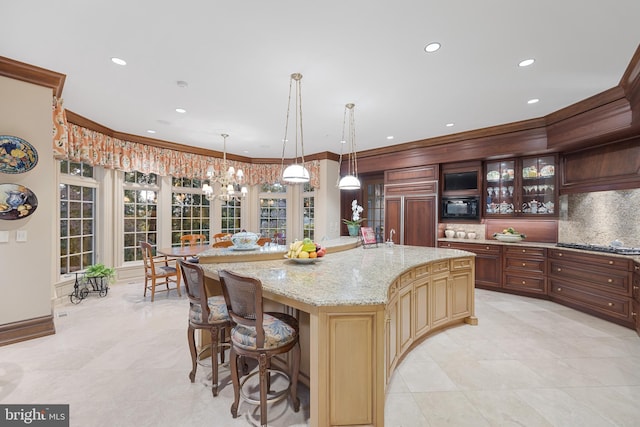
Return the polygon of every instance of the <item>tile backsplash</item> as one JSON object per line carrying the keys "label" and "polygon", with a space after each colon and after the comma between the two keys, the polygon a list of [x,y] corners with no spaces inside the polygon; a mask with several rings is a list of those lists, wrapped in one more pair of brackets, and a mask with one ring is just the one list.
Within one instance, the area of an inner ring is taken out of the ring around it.
{"label": "tile backsplash", "polygon": [[602,244],[608,244],[618,238],[626,247],[640,247],[640,188],[632,190],[618,190],[564,195],[560,197],[558,233],[558,242]]}

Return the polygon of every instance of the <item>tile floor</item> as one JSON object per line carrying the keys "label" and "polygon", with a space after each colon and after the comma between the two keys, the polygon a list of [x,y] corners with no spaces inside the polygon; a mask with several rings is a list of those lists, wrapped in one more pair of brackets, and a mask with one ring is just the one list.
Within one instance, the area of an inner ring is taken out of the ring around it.
{"label": "tile floor", "polygon": [[[480,325],[455,327],[430,337],[407,356],[393,375],[387,394],[384,425],[393,427],[428,426],[640,426],[640,339],[635,332],[550,302],[481,290],[476,291],[476,311]],[[66,302],[56,307],[56,335],[0,347],[0,403],[69,403],[72,427],[183,426],[210,425],[215,427],[258,425],[258,415],[253,406],[241,402],[239,419],[232,419],[228,411],[233,397],[226,370],[221,371],[223,386],[219,396],[214,400],[207,385],[206,370],[200,367],[195,385],[189,382],[190,359],[186,343],[186,298],[179,299],[175,294],[159,294],[153,304],[142,297],[142,285],[136,282],[115,284],[104,299],[93,294],[76,306]],[[269,426],[305,426],[309,415],[308,390],[301,388],[301,411],[297,414],[284,402],[269,408]]]}

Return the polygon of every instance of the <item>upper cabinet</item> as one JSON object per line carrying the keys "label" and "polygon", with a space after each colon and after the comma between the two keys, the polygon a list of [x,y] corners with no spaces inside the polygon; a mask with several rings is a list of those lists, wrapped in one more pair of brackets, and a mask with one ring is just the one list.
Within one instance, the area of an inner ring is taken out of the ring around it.
{"label": "upper cabinet", "polygon": [[557,216],[557,156],[553,155],[546,156],[526,157],[486,162],[485,166],[484,207],[484,216],[489,217],[518,216],[539,217]]}

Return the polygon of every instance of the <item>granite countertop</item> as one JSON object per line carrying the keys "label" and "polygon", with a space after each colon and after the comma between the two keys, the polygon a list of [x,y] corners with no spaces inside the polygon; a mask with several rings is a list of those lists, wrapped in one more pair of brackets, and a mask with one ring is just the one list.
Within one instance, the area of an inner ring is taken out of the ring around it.
{"label": "granite countertop", "polygon": [[560,247],[556,246],[556,243],[550,243],[532,242],[525,240],[513,243],[504,242],[493,239],[483,239],[439,238],[437,242],[447,242],[465,244],[465,243],[474,244],[487,244],[509,246],[520,246],[537,247],[551,249],[558,249],[578,252],[597,255],[619,257],[631,259],[635,262],[640,263],[640,256],[636,255],[629,255],[604,252],[570,248]]}
{"label": "granite countertop", "polygon": [[357,248],[335,253],[328,253],[317,262],[309,264],[299,264],[291,260],[284,259],[235,263],[231,262],[213,263],[200,263],[205,271],[216,276],[219,269],[227,269],[236,273],[254,277],[261,280],[265,291],[293,299],[312,306],[371,305],[387,304],[388,287],[404,272],[416,266],[438,260],[476,255],[462,250],[397,245],[387,246],[383,244],[377,247]]}
{"label": "granite countertop", "polygon": [[[248,250],[239,250],[232,247],[222,248],[211,248],[198,254],[199,257],[243,256],[249,253],[254,254],[272,254],[274,253],[283,255],[287,253],[289,246],[287,245],[268,244],[264,246],[259,246],[254,249]],[[343,236],[336,238],[317,242],[329,251],[333,248],[337,249],[342,246],[349,245],[357,245],[358,239],[354,237]]]}

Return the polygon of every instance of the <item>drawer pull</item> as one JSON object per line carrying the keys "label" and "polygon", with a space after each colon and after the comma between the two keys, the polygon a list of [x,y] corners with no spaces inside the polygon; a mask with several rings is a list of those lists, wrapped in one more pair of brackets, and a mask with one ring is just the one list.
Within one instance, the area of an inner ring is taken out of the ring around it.
{"label": "drawer pull", "polygon": [[558,292],[561,292],[562,290],[561,286],[560,288],[559,286],[557,289]]}
{"label": "drawer pull", "polygon": [[614,306],[614,303],[610,302],[608,304],[609,308],[610,307]]}
{"label": "drawer pull", "polygon": [[563,270],[561,268],[557,268],[557,271],[560,272]]}
{"label": "drawer pull", "polygon": [[636,312],[632,312],[631,314],[633,318],[634,316],[634,318],[637,317],[637,313]]}
{"label": "drawer pull", "polygon": [[611,259],[609,262],[609,265],[615,264],[614,263]]}
{"label": "drawer pull", "polygon": [[634,267],[636,271],[640,270],[640,266],[637,265]]}
{"label": "drawer pull", "polygon": [[633,286],[633,290],[636,291],[640,289],[640,287],[638,286]]}
{"label": "drawer pull", "polygon": [[522,282],[522,285],[526,285],[526,281],[524,279]]}
{"label": "drawer pull", "polygon": [[526,250],[524,249],[522,249],[522,253],[526,253]]}
{"label": "drawer pull", "polygon": [[491,248],[487,246],[486,249],[487,250],[489,250]]}
{"label": "drawer pull", "polygon": [[558,253],[558,256],[561,257],[564,255],[562,253]]}
{"label": "drawer pull", "polygon": [[522,263],[522,266],[525,267],[526,265],[526,263]]}
{"label": "drawer pull", "polygon": [[611,283],[614,281],[612,279],[607,279],[609,280],[606,282]]}

